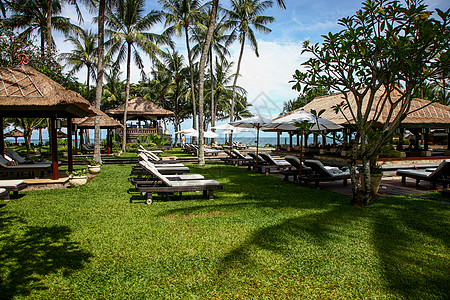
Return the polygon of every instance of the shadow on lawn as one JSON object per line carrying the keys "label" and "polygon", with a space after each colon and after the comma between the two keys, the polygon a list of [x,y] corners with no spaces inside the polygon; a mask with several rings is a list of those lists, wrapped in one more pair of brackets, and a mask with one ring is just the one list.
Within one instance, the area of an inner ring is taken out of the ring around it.
{"label": "shadow on lawn", "polygon": [[[0,212],[0,233],[2,237],[0,244],[0,299],[11,299],[18,295],[25,296],[29,295],[33,290],[43,290],[47,288],[41,281],[43,276],[53,273],[60,272],[65,276],[69,275],[73,270],[81,269],[83,262],[87,261],[91,255],[86,251],[80,249],[78,243],[71,242],[69,237],[71,232],[69,228],[65,226],[53,226],[47,227],[27,226],[21,218],[7,216],[4,212]],[[18,232],[17,227],[26,227]]]}
{"label": "shadow on lawn", "polygon": [[[291,268],[296,268],[296,274],[301,274],[307,270],[313,270],[320,273],[328,267],[323,264],[334,263],[329,259],[338,259],[346,271],[337,268],[335,276],[347,277],[352,274],[347,280],[357,288],[359,279],[370,283],[365,285],[366,290],[359,292],[371,298],[370,282],[383,286],[387,291],[377,290],[374,295],[385,292],[387,297],[394,295],[403,298],[445,298],[448,294],[448,246],[450,242],[445,221],[448,217],[448,205],[429,200],[403,199],[399,197],[379,198],[374,200],[374,204],[365,208],[353,207],[347,204],[348,198],[330,193],[301,188],[293,184],[283,182],[279,179],[248,174],[244,181],[241,173],[228,174],[226,168],[221,174],[219,170],[209,171],[219,180],[225,177],[224,191],[238,195],[235,199],[225,199],[226,203],[207,202],[203,204],[169,210],[160,215],[202,213],[206,211],[229,210],[245,210],[249,208],[260,207],[283,208],[288,207],[305,210],[311,209],[311,213],[298,217],[285,219],[279,223],[256,230],[249,238],[224,256],[216,269],[216,273],[211,280],[218,285],[230,278],[240,272],[253,272],[264,267],[255,255],[255,251],[262,250],[294,259]],[[352,272],[354,262],[349,258],[354,256],[368,266],[375,262],[374,270],[381,279],[363,278],[357,276],[370,276],[370,272],[360,265],[355,271],[365,275],[357,275]],[[307,250],[307,259],[303,258],[298,249]],[[293,197],[293,188],[298,194],[297,199]],[[330,249],[343,249],[343,254]],[[318,252],[323,258],[313,256]],[[367,243],[358,247],[359,243]]]}
{"label": "shadow on lawn", "polygon": [[[414,200],[399,200],[389,203],[389,209],[378,210],[374,219],[373,243],[382,261],[384,274],[387,280],[386,285],[395,293],[405,298],[424,299],[448,299],[449,288],[450,284],[448,271],[449,265],[448,248],[450,244],[450,238],[447,225],[449,204],[416,199]],[[427,245],[424,249],[423,245]]]}

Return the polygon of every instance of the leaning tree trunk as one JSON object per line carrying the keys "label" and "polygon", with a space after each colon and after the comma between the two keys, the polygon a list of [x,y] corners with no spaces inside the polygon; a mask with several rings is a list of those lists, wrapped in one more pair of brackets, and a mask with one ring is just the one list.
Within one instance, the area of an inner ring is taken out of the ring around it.
{"label": "leaning tree trunk", "polygon": [[[212,47],[210,46],[209,56],[210,60],[210,64],[211,88],[211,103],[210,107],[211,113],[210,111],[211,117],[211,127],[214,127],[215,125],[215,112],[214,93],[214,86],[213,67],[213,61],[212,63],[213,58],[212,51]],[[212,144],[215,140],[215,138],[213,138],[212,137],[211,142]],[[215,129],[212,129],[213,132],[215,132]]]}
{"label": "leaning tree trunk", "polygon": [[192,56],[189,43],[188,29],[189,28],[185,27],[185,33],[186,45],[188,54],[188,58],[190,71],[191,94],[192,101],[193,107],[193,128],[197,130],[197,123],[196,121],[197,115],[196,103],[195,96],[194,73],[192,60]]}
{"label": "leaning tree trunk", "polygon": [[234,112],[235,102],[236,90],[237,80],[239,75],[241,63],[242,58],[245,44],[245,36],[244,34],[243,39],[241,45],[240,53],[238,61],[237,69],[234,80],[233,85],[232,92],[231,107],[230,122],[234,121]]}
{"label": "leaning tree trunk", "polygon": [[[104,71],[103,65],[104,53],[104,18],[106,6],[106,0],[100,0],[99,4],[98,23],[98,54],[96,88],[95,103],[95,107],[100,110],[101,101],[102,97],[103,75]],[[94,160],[95,160],[101,163],[100,138],[100,116],[95,116],[94,127]],[[87,82],[88,94],[89,92],[89,82],[90,74],[88,73],[87,76]],[[88,68],[88,72],[91,71]]]}
{"label": "leaning tree trunk", "polygon": [[123,152],[126,152],[126,142],[127,138],[126,127],[127,118],[128,106],[129,97],[130,83],[130,79],[131,73],[130,75],[131,69],[131,45],[132,44],[128,43],[127,66],[127,73],[126,88],[125,103],[123,119],[123,123],[124,127],[123,132],[123,137],[122,148]]}
{"label": "leaning tree trunk", "polygon": [[204,73],[208,51],[212,38],[215,25],[216,17],[217,12],[218,0],[214,0],[211,13],[211,16],[205,43],[203,47],[200,62],[199,71],[200,75],[199,82],[199,143],[198,166],[205,166],[204,149],[204,124],[203,120],[204,112],[204,94],[203,96],[204,88]]}

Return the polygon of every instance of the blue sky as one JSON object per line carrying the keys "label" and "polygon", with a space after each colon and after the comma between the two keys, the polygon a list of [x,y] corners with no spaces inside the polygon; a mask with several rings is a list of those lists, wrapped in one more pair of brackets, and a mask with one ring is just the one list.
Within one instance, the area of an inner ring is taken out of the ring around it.
{"label": "blue sky", "polygon": [[[287,10],[282,10],[276,4],[270,9],[266,11],[266,15],[275,17],[276,21],[268,26],[273,31],[268,34],[257,34],[260,57],[256,57],[251,48],[246,46],[238,84],[246,89],[248,93],[247,97],[249,102],[254,105],[250,110],[255,114],[259,113],[267,117],[274,118],[282,111],[283,102],[296,98],[297,92],[292,90],[292,85],[289,81],[296,69],[300,68],[301,63],[307,59],[301,55],[303,41],[322,42],[321,35],[331,32],[336,32],[341,29],[337,23],[338,19],[351,15],[361,8],[362,0],[347,0],[343,1],[329,0],[302,1],[296,0],[286,0]],[[450,6],[450,0],[429,0],[424,2],[430,9],[439,8],[446,11]],[[96,25],[92,23],[90,14],[87,10],[83,9],[85,21],[81,26],[96,31]],[[70,45],[64,42],[64,37],[56,36],[57,47],[62,52],[70,51]],[[77,23],[74,7],[66,6],[62,14],[71,17]],[[232,56],[229,60],[237,62],[239,46],[236,42],[230,49]],[[178,50],[186,56],[184,38],[176,39]],[[160,8],[156,0],[147,1],[148,10]],[[132,73],[132,82],[137,82],[139,78],[139,72],[136,67]],[[78,74],[80,81],[85,81],[85,69]],[[145,70],[148,74],[151,69],[151,63],[147,60]],[[155,32],[163,31],[163,24],[154,27]],[[220,3],[225,7],[229,5],[229,0],[221,0]],[[186,128],[191,127],[191,122],[185,122],[181,127]],[[170,127],[170,132],[174,131]]]}

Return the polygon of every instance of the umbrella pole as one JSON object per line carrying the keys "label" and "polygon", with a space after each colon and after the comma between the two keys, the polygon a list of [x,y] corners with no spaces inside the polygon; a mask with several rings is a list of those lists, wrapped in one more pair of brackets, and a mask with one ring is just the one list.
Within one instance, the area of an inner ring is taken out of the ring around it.
{"label": "umbrella pole", "polygon": [[[303,134],[304,134],[303,130],[301,130],[300,137],[300,159],[299,174],[299,178],[302,174],[302,165],[303,149]],[[300,182],[300,177],[299,180]]]}
{"label": "umbrella pole", "polygon": [[230,152],[231,154],[232,148],[232,140],[233,130],[231,130],[229,136],[229,140]]}
{"label": "umbrella pole", "polygon": [[259,148],[259,127],[257,127],[257,138],[256,153],[256,165],[258,164]]}

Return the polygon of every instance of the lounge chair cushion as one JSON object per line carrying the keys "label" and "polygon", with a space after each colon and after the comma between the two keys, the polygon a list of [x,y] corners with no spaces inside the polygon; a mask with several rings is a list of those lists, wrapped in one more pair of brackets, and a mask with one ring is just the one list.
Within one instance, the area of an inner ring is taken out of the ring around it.
{"label": "lounge chair cushion", "polygon": [[24,158],[19,155],[16,151],[12,150],[6,150],[4,153],[16,161],[21,164],[21,163],[25,163],[27,161]]}
{"label": "lounge chair cushion", "polygon": [[4,188],[0,188],[0,198],[3,199],[7,199],[9,196],[9,192]]}
{"label": "lounge chair cushion", "polygon": [[153,175],[159,179],[165,184],[168,186],[172,186],[172,184],[170,180],[166,177],[160,173],[156,167],[149,163],[144,166],[144,167],[150,171]]}

